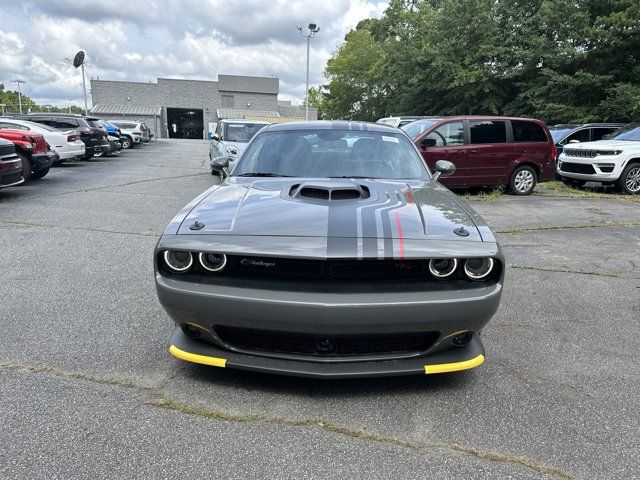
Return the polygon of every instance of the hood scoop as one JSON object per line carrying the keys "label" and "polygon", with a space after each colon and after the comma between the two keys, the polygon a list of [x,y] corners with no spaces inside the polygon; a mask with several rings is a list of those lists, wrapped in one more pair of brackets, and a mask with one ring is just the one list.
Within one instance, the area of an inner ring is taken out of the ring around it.
{"label": "hood scoop", "polygon": [[370,189],[366,186],[354,183],[341,183],[337,184],[332,182],[327,184],[319,183],[311,183],[295,184],[289,188],[289,197],[296,199],[309,199],[329,202],[334,201],[357,200],[366,199],[370,197]]}

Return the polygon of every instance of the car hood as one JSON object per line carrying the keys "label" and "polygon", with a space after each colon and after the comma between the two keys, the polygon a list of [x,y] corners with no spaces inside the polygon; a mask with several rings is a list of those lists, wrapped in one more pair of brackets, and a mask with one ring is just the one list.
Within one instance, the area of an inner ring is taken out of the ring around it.
{"label": "car hood", "polygon": [[[182,211],[170,225],[166,233],[177,233],[183,235],[225,235],[248,236],[396,239],[440,239],[466,241],[482,241],[485,234],[495,241],[480,217],[467,206],[462,206],[451,192],[433,180],[408,182],[400,181],[303,179],[299,178],[275,179],[263,179],[232,177],[199,197]],[[365,191],[366,198],[343,200],[329,200],[297,196],[295,192],[307,187],[316,191],[338,189]]]}
{"label": "car hood", "polygon": [[563,148],[570,149],[588,150],[599,149],[628,148],[640,148],[640,141],[631,141],[617,140],[614,139],[610,140],[602,140],[590,142],[586,142],[567,144]]}

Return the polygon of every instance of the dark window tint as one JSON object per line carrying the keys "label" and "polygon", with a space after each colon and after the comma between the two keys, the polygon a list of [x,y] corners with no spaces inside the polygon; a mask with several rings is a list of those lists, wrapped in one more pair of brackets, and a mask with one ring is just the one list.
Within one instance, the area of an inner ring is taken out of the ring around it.
{"label": "dark window tint", "polygon": [[585,128],[577,131],[567,137],[563,142],[564,144],[574,142],[572,143],[581,142],[586,142],[590,141],[589,129]]}
{"label": "dark window tint", "polygon": [[547,142],[547,138],[543,128],[539,124],[532,122],[511,120],[514,142]]}
{"label": "dark window tint", "polygon": [[604,127],[600,128],[593,128],[592,131],[592,135],[591,140],[594,141],[601,140],[606,135],[608,135],[618,130],[618,128],[616,127],[609,127],[605,128]]}
{"label": "dark window tint", "polygon": [[474,121],[469,121],[471,141],[471,144],[483,144],[506,143],[506,121]]}
{"label": "dark window tint", "polygon": [[54,127],[55,127],[54,122],[51,118],[43,117],[29,117],[29,119],[27,120],[37,123],[48,125]]}
{"label": "dark window tint", "polygon": [[72,118],[69,118],[59,117],[54,120],[52,127],[53,126],[60,129],[73,129],[78,127],[78,123],[76,119]]}

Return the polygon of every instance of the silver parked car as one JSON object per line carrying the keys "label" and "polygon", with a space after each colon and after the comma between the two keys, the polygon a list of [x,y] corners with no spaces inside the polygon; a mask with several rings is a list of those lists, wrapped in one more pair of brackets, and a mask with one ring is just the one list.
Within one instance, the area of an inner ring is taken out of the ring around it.
{"label": "silver parked car", "polygon": [[[254,137],[256,133],[269,124],[268,122],[242,119],[236,120],[223,119],[217,124],[216,129],[213,135],[209,153],[210,160],[220,157],[229,157],[233,161],[240,156],[250,140]],[[212,169],[212,174],[217,175],[218,173]]]}

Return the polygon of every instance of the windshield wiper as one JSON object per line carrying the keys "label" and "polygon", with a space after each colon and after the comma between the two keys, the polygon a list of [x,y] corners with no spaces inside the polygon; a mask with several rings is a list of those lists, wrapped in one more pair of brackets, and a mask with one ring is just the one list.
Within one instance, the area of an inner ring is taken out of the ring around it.
{"label": "windshield wiper", "polygon": [[330,176],[326,178],[345,178],[364,179],[375,179],[379,177],[366,176],[348,175],[344,175],[342,176]]}
{"label": "windshield wiper", "polygon": [[248,172],[250,173],[246,173],[238,175],[236,176],[240,177],[294,177],[290,175],[277,174],[268,172]]}

